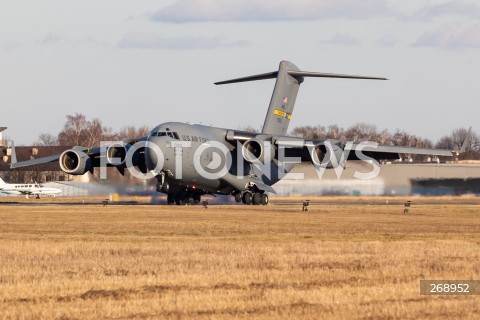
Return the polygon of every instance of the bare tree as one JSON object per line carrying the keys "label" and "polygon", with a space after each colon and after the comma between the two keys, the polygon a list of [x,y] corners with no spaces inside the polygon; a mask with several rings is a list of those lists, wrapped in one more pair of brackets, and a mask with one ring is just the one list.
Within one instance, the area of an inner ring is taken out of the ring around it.
{"label": "bare tree", "polygon": [[82,145],[86,139],[86,133],[85,131],[87,127],[87,122],[86,117],[82,114],[77,113],[74,115],[66,115],[67,120],[62,131],[58,135],[58,140],[60,145],[72,145],[76,146],[78,145]]}
{"label": "bare tree", "polygon": [[377,142],[380,144],[385,145],[389,145],[391,141],[391,136],[392,136],[390,132],[386,129],[385,129],[378,133],[378,140],[372,140]]}
{"label": "bare tree", "polygon": [[453,150],[454,148],[454,144],[453,139],[449,136],[443,136],[443,137],[439,139],[435,145],[436,148],[442,149],[446,149]]}
{"label": "bare tree", "polygon": [[58,146],[59,144],[59,142],[56,136],[55,136],[50,133],[43,133],[41,134],[40,134],[38,139],[34,144],[34,146]]}
{"label": "bare tree", "polygon": [[314,139],[318,140],[322,140],[327,138],[327,135],[326,128],[322,126],[319,125],[314,127],[312,126],[307,126],[297,127],[293,129],[292,134],[292,135],[297,137]]}
{"label": "bare tree", "polygon": [[379,141],[379,136],[377,128],[375,125],[364,123],[357,123],[345,131],[345,138],[350,141],[358,142],[363,141]]}
{"label": "bare tree", "polygon": [[86,141],[85,145],[91,147],[100,145],[100,141],[110,141],[117,140],[117,135],[112,133],[112,129],[107,127],[103,127],[101,120],[95,118],[90,121],[87,121],[87,127],[85,131]]}
{"label": "bare tree", "polygon": [[328,127],[326,133],[327,138],[332,139],[341,140],[345,140],[345,130],[342,128],[338,127],[338,125],[331,125],[329,126]]}
{"label": "bare tree", "polygon": [[249,126],[239,128],[240,131],[243,131],[253,133],[261,132],[261,129],[256,129],[253,127],[249,125]]}
{"label": "bare tree", "polygon": [[58,141],[60,145],[75,146],[84,146],[90,148],[100,145],[100,141],[107,141],[116,140],[116,135],[112,134],[111,128],[104,127],[100,119],[96,118],[90,121],[82,114],[77,113],[74,115],[67,115],[67,120],[62,131],[58,135]]}
{"label": "bare tree", "polygon": [[148,127],[146,126],[137,127],[131,126],[124,126],[124,127],[120,129],[116,135],[118,139],[133,139],[141,137],[144,137],[148,135],[150,131]]}

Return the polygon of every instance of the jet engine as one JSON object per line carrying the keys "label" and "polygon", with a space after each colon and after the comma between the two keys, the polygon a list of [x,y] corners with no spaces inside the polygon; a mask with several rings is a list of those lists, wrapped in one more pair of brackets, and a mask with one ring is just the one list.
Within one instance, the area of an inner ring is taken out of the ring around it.
{"label": "jet engine", "polygon": [[65,150],[61,155],[59,159],[59,164],[62,170],[66,173],[74,175],[82,175],[88,171],[90,171],[93,169],[90,157],[82,151],[73,149]]}
{"label": "jet engine", "polygon": [[[143,148],[136,149],[133,154],[132,157],[132,164],[138,168],[140,172],[141,172],[145,174],[149,171],[148,165],[151,169],[155,167],[155,166],[151,163],[147,165],[147,161],[145,152],[146,148],[142,147]],[[151,159],[149,159],[149,162],[151,162]]]}
{"label": "jet engine", "polygon": [[326,143],[324,144],[320,144],[313,148],[312,151],[311,158],[315,166],[321,165],[323,167],[329,168],[333,168],[338,166],[345,167],[346,161],[348,158],[348,153],[343,156],[344,150],[340,145],[331,143]]}
{"label": "jet engine", "polygon": [[128,151],[126,147],[124,145],[120,144],[112,144],[107,148],[106,155],[107,159],[107,163],[114,166],[119,166],[124,164],[126,159],[126,156]]}
{"label": "jet engine", "polygon": [[[130,151],[131,145],[128,144],[126,145],[119,143],[109,145],[106,151],[106,156],[107,164],[111,166],[116,167],[123,176],[126,166],[127,155]],[[139,171],[143,173],[147,173],[148,171],[145,159],[145,148],[141,148],[135,149],[132,154],[128,155],[131,157],[132,165],[138,167]]]}
{"label": "jet engine", "polygon": [[268,141],[259,140],[255,139],[251,139],[244,142],[242,149],[242,155],[245,160],[250,163],[255,163],[259,161],[264,164],[266,159],[268,163],[273,160],[275,155],[275,149],[272,144]]}

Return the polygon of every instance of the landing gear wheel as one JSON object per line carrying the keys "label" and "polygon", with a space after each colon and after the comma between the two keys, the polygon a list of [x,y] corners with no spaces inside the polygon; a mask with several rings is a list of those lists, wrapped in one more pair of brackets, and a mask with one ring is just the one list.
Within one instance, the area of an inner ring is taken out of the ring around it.
{"label": "landing gear wheel", "polygon": [[269,199],[267,194],[262,194],[261,197],[261,204],[263,205],[267,205],[269,203]]}
{"label": "landing gear wheel", "polygon": [[199,204],[201,200],[201,196],[199,195],[194,195],[193,198],[193,203],[195,204]]}
{"label": "landing gear wheel", "polygon": [[184,199],[181,197],[176,197],[175,202],[177,205],[183,205],[184,203]]}
{"label": "landing gear wheel", "polygon": [[168,194],[167,197],[167,204],[170,205],[174,204],[175,202],[174,196],[172,194]]}
{"label": "landing gear wheel", "polygon": [[237,203],[242,202],[242,194],[240,193],[238,193],[234,195],[235,200]]}
{"label": "landing gear wheel", "polygon": [[165,181],[162,185],[161,181],[158,181],[156,185],[156,189],[158,193],[159,192],[168,193],[169,189],[169,184],[166,182]]}
{"label": "landing gear wheel", "polygon": [[243,195],[242,199],[243,203],[249,205],[251,204],[253,199],[252,198],[252,193],[248,192],[245,192]]}
{"label": "landing gear wheel", "polygon": [[262,194],[258,193],[254,193],[253,197],[253,201],[252,201],[254,205],[260,205],[261,203],[262,198]]}

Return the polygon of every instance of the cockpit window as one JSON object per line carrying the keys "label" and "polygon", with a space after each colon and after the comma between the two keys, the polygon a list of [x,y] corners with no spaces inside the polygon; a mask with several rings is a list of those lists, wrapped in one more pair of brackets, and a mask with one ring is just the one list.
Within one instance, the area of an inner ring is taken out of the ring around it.
{"label": "cockpit window", "polygon": [[179,137],[178,133],[169,131],[167,132],[154,132],[150,135],[153,136],[162,137],[167,136],[171,138],[179,140]]}
{"label": "cockpit window", "polygon": [[169,131],[167,132],[167,136],[174,139],[179,140],[179,136],[178,133]]}

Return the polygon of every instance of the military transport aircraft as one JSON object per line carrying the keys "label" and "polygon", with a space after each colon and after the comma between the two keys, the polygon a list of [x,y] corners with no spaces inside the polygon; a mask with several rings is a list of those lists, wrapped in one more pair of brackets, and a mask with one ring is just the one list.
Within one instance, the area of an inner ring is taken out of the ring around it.
{"label": "military transport aircraft", "polygon": [[40,184],[36,183],[14,184],[10,184],[5,182],[0,177],[0,192],[6,194],[25,195],[28,200],[30,195],[34,195],[38,200],[41,195],[50,196],[54,196],[62,192],[62,190],[55,188],[47,188]]}
{"label": "military transport aircraft", "polygon": [[15,168],[57,161],[64,172],[75,175],[82,175],[96,167],[115,167],[123,174],[126,169],[135,175],[144,174],[145,178],[154,176],[157,180],[157,191],[167,194],[167,204],[199,203],[201,195],[210,194],[233,195],[236,201],[248,204],[268,204],[268,192],[276,192],[271,186],[284,177],[293,167],[294,163],[309,161],[318,169],[345,167],[346,160],[355,159],[365,161],[373,165],[378,164],[377,160],[388,159],[398,159],[400,154],[420,154],[452,157],[452,151],[435,149],[388,146],[374,144],[350,143],[334,140],[317,141],[286,136],[299,88],[305,77],[315,77],[384,80],[384,78],[302,71],[289,61],[281,61],[278,71],[214,83],[217,85],[276,78],[276,83],[261,133],[256,133],[177,122],[164,123],[155,127],[147,137],[107,143],[93,149],[77,146],[58,155],[20,162],[12,161],[11,167]]}

